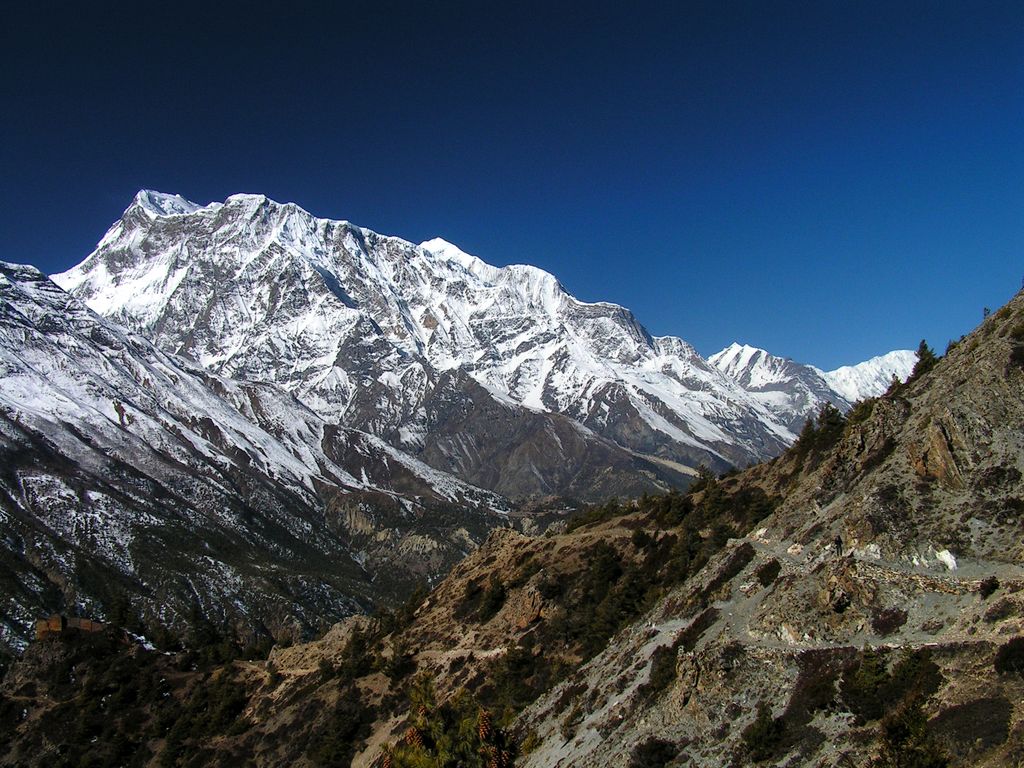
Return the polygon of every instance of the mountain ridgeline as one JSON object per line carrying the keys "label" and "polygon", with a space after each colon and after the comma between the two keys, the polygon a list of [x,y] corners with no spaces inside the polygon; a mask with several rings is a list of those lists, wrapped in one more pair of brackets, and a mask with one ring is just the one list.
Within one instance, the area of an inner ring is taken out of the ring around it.
{"label": "mountain ridgeline", "polygon": [[687,490],[583,507],[560,529],[534,536],[501,527],[429,592],[414,593],[398,610],[348,618],[315,642],[273,648],[265,660],[240,660],[216,633],[193,631],[188,649],[164,656],[102,636],[61,636],[35,643],[12,665],[0,687],[0,765],[44,765],[58,758],[70,763],[180,766],[203,764],[405,766],[644,766],[849,765],[875,768],[1014,765],[1024,759],[1024,536],[1024,295],[1019,295],[937,359],[925,346],[909,378],[844,414],[826,407],[784,454],[746,470],[717,476],[705,469]]}
{"label": "mountain ridgeline", "polygon": [[[189,357],[215,373],[237,379],[274,381],[323,418],[374,434],[439,469],[508,496],[555,493],[598,500],[614,493],[634,495],[680,479],[672,473],[705,464],[716,471],[773,457],[794,438],[791,413],[781,417],[678,337],[651,337],[628,309],[608,303],[584,303],[567,294],[552,274],[524,265],[495,268],[440,239],[416,245],[338,221],[319,219],[293,205],[280,205],[261,196],[240,195],[202,207],[179,198],[143,191],[86,260],[54,280],[94,310],[147,337],[164,351]],[[836,398],[819,386],[815,403]],[[906,377],[905,359],[892,371]]]}

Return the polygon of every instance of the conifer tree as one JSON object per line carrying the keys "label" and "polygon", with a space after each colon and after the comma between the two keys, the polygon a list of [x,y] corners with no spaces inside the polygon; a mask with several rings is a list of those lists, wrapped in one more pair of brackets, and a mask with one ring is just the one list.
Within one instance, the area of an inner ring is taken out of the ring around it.
{"label": "conifer tree", "polygon": [[934,352],[928,345],[926,340],[922,339],[917,350],[917,360],[908,381],[913,381],[926,373],[934,367],[938,359]]}

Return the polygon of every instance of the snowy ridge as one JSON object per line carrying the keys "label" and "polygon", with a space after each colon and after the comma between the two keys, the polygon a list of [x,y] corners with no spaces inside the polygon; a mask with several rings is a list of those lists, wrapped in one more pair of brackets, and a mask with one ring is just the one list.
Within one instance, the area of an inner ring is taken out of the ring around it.
{"label": "snowy ridge", "polygon": [[807,419],[814,416],[826,402],[845,411],[851,404],[830,387],[816,368],[773,355],[760,348],[734,343],[709,358],[709,362],[739,384],[792,430],[798,432]]}
{"label": "snowy ridge", "polygon": [[[316,218],[293,204],[281,205],[261,196],[244,195],[202,207],[162,195],[154,205],[147,201],[137,199],[85,262],[53,279],[97,310],[149,337],[166,350],[189,355],[210,370],[234,378],[273,380],[328,420],[368,430],[401,447],[421,449],[430,441],[427,401],[446,374],[468,375],[500,402],[570,418],[634,453],[651,454],[692,466],[704,461],[720,467],[771,457],[795,437],[770,409],[677,338],[653,339],[628,309],[613,304],[580,302],[566,292],[553,275],[525,264],[497,268],[439,238],[416,245],[341,222]],[[137,210],[154,206],[176,214],[155,217]]]}
{"label": "snowy ridge", "polygon": [[888,389],[894,376],[901,381],[906,381],[912,371],[917,359],[916,352],[909,350],[896,350],[855,365],[841,367],[823,374],[825,379],[833,389],[851,402],[881,395]]}
{"label": "snowy ridge", "polygon": [[[287,393],[272,386],[234,381],[209,374],[163,353],[142,338],[128,334],[82,306],[33,267],[0,263],[0,293],[5,301],[5,314],[0,320],[1,402],[8,411],[52,421],[69,421],[89,430],[127,432],[149,444],[173,451],[182,458],[195,452],[213,463],[225,462],[224,447],[209,442],[210,426],[198,429],[193,425],[206,419],[213,423],[229,445],[246,454],[245,465],[255,464],[297,492],[313,495],[317,482],[397,496],[389,487],[362,481],[328,458],[322,447],[327,441],[325,423]],[[438,494],[447,499],[482,498],[495,508],[504,509],[504,501],[428,467],[369,436],[351,432],[346,437],[404,464],[435,486]],[[44,320],[48,326],[44,334],[36,328]]]}
{"label": "snowy ridge", "polygon": [[826,402],[844,411],[859,400],[880,395],[887,389],[894,375],[904,381],[908,377],[916,359],[915,353],[905,350],[897,350],[856,365],[843,367],[827,373],[815,367],[772,355],[765,350],[736,342],[708,358],[710,362],[758,399],[782,421],[797,431],[806,419],[815,415]]}
{"label": "snowy ridge", "polygon": [[186,200],[179,195],[169,195],[150,190],[142,190],[136,195],[135,202],[141,209],[154,216],[187,215],[199,210],[200,206]]}

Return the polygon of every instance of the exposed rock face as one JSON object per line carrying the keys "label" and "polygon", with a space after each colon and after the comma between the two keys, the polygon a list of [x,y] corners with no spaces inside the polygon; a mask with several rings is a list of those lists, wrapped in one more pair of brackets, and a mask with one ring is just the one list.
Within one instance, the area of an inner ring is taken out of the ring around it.
{"label": "exposed rock face", "polygon": [[[926,442],[923,448],[912,445],[908,446],[908,453],[915,472],[923,478],[939,480],[948,488],[957,489],[963,487],[963,478],[953,453],[950,436],[945,425],[940,422],[933,422],[928,425],[926,432]],[[947,421],[953,421],[950,413]]]}

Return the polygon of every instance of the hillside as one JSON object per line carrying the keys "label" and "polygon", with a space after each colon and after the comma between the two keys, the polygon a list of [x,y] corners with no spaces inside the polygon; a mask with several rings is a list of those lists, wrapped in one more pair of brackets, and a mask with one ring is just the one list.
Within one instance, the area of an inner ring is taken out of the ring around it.
{"label": "hillside", "polygon": [[[3,707],[28,713],[2,735],[7,764],[41,762],[58,747],[44,725],[81,699],[87,681],[109,666],[102,653],[150,658],[183,671],[140,693],[139,721],[124,724],[118,701],[99,704],[106,730],[96,754],[109,755],[115,743],[138,762],[168,765],[243,759],[257,765],[375,764],[388,749],[390,765],[419,765],[428,753],[464,754],[454,765],[581,766],[749,765],[1002,766],[1024,760],[1024,611],[1020,513],[1024,506],[1024,296],[1017,296],[933,365],[920,365],[909,382],[843,416],[829,411],[781,458],[728,477],[702,476],[688,492],[592,507],[560,533],[534,537],[498,530],[426,597],[415,596],[396,614],[350,619],[314,643],[273,650],[267,661],[221,663],[196,656],[153,657],[118,649],[83,655],[73,638],[36,643],[5,677]],[[196,717],[215,697],[241,720]]]}

